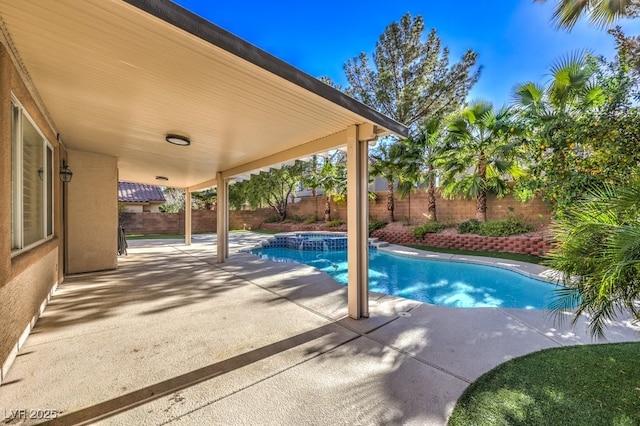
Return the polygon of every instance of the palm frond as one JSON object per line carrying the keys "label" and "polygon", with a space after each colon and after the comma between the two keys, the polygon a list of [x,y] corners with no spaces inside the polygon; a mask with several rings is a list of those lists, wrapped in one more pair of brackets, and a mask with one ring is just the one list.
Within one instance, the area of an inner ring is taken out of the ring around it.
{"label": "palm frond", "polygon": [[628,188],[618,189],[608,186],[592,188],[585,194],[585,198],[563,217],[557,220],[552,229],[559,244],[549,255],[548,265],[558,270],[562,271],[566,288],[563,292],[564,296],[576,291],[580,296],[571,295],[555,302],[553,309],[566,309],[569,300],[577,303],[575,322],[580,315],[589,315],[590,329],[593,335],[601,335],[607,323],[622,311],[631,311],[638,320],[637,310],[634,304],[640,295],[640,224],[637,215],[630,215],[628,209],[636,212],[640,202],[640,198],[629,199],[618,201],[631,195],[637,196],[640,191],[640,183],[635,183]]}
{"label": "palm frond", "polygon": [[512,98],[513,102],[517,105],[524,106],[525,108],[538,106],[542,102],[544,91],[543,87],[532,82],[528,82],[523,84],[516,87],[513,92]]}

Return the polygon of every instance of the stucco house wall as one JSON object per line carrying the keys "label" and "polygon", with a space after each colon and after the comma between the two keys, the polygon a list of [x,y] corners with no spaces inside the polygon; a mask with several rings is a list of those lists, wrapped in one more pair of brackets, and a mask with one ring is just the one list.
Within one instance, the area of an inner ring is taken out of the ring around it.
{"label": "stucco house wall", "polygon": [[73,179],[68,185],[68,273],[77,273],[113,269],[117,268],[117,232],[118,222],[117,189],[118,178],[117,171],[117,159],[111,156],[74,150],[69,150],[69,165],[72,169],[74,174]]}
{"label": "stucco house wall", "polygon": [[[62,218],[62,182],[58,179],[60,160],[65,154],[63,148],[57,141],[56,136],[33,98],[4,45],[0,42],[0,206],[4,206],[0,211],[0,366],[0,384],[4,379],[6,373],[18,350],[45,306],[51,293],[62,279],[62,246],[64,237]],[[12,93],[18,99],[53,148],[53,199],[54,231],[53,235],[36,246],[12,256],[11,247],[11,203],[12,199],[11,158],[11,97]]]}
{"label": "stucco house wall", "polygon": [[[57,133],[36,100],[25,77],[0,38],[0,207],[0,267],[0,384],[2,383],[18,351],[46,306],[51,295],[63,280],[64,266],[66,260],[67,272],[81,272],[117,268],[117,162],[115,157],[65,149],[64,145],[59,142]],[[12,253],[12,175],[12,144],[11,137],[12,95],[14,95],[53,149],[52,168],[53,234],[30,248]],[[60,167],[62,159],[66,160],[74,175],[71,182],[63,184],[59,178]],[[63,204],[67,205],[67,223],[72,225],[65,230]],[[67,246],[67,255],[65,260],[65,245]]]}

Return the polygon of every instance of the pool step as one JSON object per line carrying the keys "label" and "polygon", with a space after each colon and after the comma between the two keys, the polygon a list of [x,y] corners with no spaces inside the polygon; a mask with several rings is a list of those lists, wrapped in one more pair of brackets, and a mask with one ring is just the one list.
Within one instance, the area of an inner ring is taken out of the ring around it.
{"label": "pool step", "polygon": [[369,246],[372,247],[378,248],[383,247],[385,247],[389,245],[389,243],[384,241],[381,241],[377,238],[369,238]]}

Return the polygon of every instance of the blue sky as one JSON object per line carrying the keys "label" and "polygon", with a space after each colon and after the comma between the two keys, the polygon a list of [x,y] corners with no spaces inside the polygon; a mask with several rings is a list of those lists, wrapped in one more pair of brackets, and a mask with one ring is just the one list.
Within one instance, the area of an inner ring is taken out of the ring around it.
{"label": "blue sky", "polygon": [[[451,63],[457,61],[468,48],[479,53],[478,63],[483,66],[481,77],[471,93],[470,98],[482,98],[500,106],[510,101],[512,88],[517,84],[529,81],[544,83],[548,78],[548,67],[563,57],[579,51],[588,51],[612,59],[615,54],[613,38],[603,30],[593,27],[585,21],[579,23],[571,32],[555,29],[550,23],[554,0],[541,4],[528,0],[456,1],[414,1],[392,0],[388,1],[326,0],[320,3],[310,2],[271,2],[257,1],[213,2],[206,0],[175,0],[182,6],[315,77],[325,76],[342,85],[346,85],[343,66],[346,61],[364,52],[371,55],[380,36],[391,22],[398,21],[406,13],[423,16],[425,23],[425,36],[431,28],[436,28],[443,45],[449,47]],[[628,34],[640,35],[640,19],[619,22]]]}

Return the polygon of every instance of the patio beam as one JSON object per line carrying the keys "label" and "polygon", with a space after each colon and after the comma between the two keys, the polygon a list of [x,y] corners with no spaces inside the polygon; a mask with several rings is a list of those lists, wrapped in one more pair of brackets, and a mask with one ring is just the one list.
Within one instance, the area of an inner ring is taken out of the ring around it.
{"label": "patio beam", "polygon": [[350,126],[347,131],[347,227],[348,249],[348,315],[352,318],[357,319],[369,317],[368,294],[368,217],[369,213],[368,194],[368,141],[367,136],[359,134],[359,126]]}
{"label": "patio beam", "polygon": [[195,192],[214,187],[217,185],[218,180],[216,179],[211,179],[191,186],[186,189],[190,191]]}
{"label": "patio beam", "polygon": [[263,168],[268,168],[273,165],[285,163],[289,161],[313,155],[318,153],[336,149],[345,145],[345,141],[347,137],[347,129],[300,145],[298,145],[287,150],[278,152],[265,157],[224,171],[223,176],[226,180],[235,176],[251,172]]}

